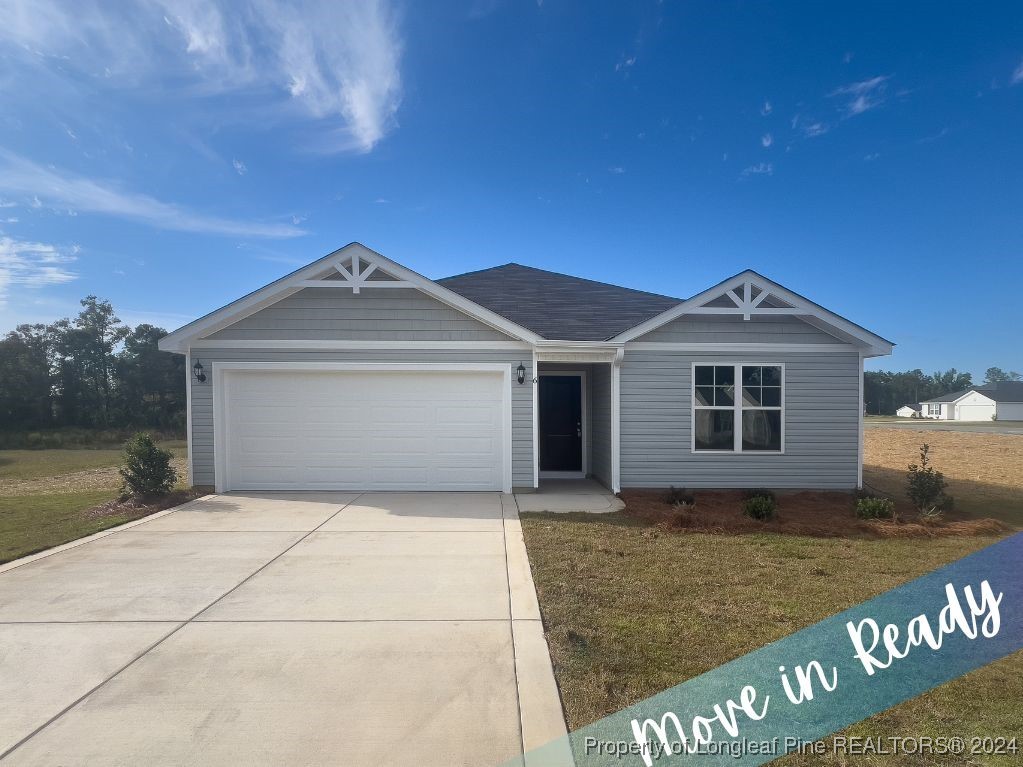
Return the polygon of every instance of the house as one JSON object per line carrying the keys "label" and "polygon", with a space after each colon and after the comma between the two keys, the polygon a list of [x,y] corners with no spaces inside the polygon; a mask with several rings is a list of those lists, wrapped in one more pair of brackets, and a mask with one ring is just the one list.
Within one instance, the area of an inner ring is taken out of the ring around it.
{"label": "house", "polygon": [[994,420],[1009,421],[1023,420],[1023,381],[1002,381],[983,385],[947,394],[921,403],[921,417],[941,420],[984,421]]}
{"label": "house", "polygon": [[864,358],[889,354],[893,343],[752,271],[745,271],[685,300],[511,264],[437,280],[428,279],[355,242],[167,335],[159,348],[187,356],[189,481],[221,491],[299,489],[513,490],[535,488],[547,478],[593,477],[613,490],[633,486],[855,488],[862,480],[862,371]]}
{"label": "house", "polygon": [[902,406],[896,410],[896,415],[900,417],[911,418],[916,418],[920,417],[921,409],[921,404],[917,403],[915,404],[910,404]]}

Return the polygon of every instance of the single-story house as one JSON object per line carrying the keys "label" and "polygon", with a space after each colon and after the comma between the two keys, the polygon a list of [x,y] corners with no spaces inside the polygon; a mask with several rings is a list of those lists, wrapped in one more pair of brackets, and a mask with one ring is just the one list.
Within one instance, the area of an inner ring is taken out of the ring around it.
{"label": "single-story house", "polygon": [[1000,381],[946,394],[921,403],[921,417],[942,420],[977,421],[988,421],[992,420],[1011,421],[1023,420],[1023,381]]}
{"label": "single-story house", "polygon": [[896,415],[900,417],[911,418],[916,418],[920,417],[922,404],[916,403],[914,404],[908,404],[901,407],[896,410]]}
{"label": "single-story house", "polygon": [[159,348],[187,356],[189,481],[218,490],[510,490],[536,488],[546,478],[593,477],[616,492],[623,487],[755,487],[856,488],[862,481],[862,360],[891,353],[893,343],[752,271],[744,271],[686,300],[511,264],[433,281],[355,242],[177,330],[162,339]]}

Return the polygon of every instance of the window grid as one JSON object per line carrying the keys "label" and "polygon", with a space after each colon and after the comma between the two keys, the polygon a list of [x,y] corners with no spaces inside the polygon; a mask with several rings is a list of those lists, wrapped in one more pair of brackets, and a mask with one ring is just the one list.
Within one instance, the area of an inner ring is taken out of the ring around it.
{"label": "window grid", "polygon": [[[785,453],[785,363],[753,362],[694,362],[692,364],[691,453],[739,453],[776,455]],[[758,411],[778,413],[779,449],[743,448],[744,413],[754,413]],[[714,426],[731,421],[732,447],[712,448],[696,448],[697,420],[699,411],[708,411],[721,414],[713,417]],[[730,420],[724,413],[731,413]]]}

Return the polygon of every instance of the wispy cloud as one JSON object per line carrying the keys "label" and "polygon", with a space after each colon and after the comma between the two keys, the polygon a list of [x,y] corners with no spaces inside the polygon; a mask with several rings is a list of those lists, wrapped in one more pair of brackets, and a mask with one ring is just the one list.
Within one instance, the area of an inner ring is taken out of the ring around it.
{"label": "wispy cloud", "polygon": [[773,163],[762,162],[746,167],[742,172],[742,176],[761,175],[773,175]]}
{"label": "wispy cloud", "polygon": [[303,235],[304,231],[290,224],[235,220],[201,214],[171,203],[163,202],[147,195],[134,193],[120,189],[113,185],[39,165],[5,150],[0,150],[0,191],[13,195],[32,195],[32,207],[40,207],[44,204],[79,211],[103,214],[136,221],[162,229],[233,236],[283,238]]}
{"label": "wispy cloud", "polygon": [[773,110],[772,105],[770,101],[765,101],[760,110],[760,114],[763,116],[767,116],[771,114]]}
{"label": "wispy cloud", "polygon": [[630,69],[635,65],[637,58],[635,55],[629,56],[623,55],[619,60],[615,67],[615,72],[624,71]]}
{"label": "wispy cloud", "polygon": [[1023,61],[1022,59],[1013,72],[1010,78],[1010,85],[1016,85],[1023,82]]}
{"label": "wispy cloud", "polygon": [[35,288],[69,282],[77,278],[76,274],[65,267],[76,259],[78,247],[63,248],[50,244],[15,239],[7,236],[0,236],[0,306],[5,305],[10,287],[14,285]]}
{"label": "wispy cloud", "polygon": [[798,114],[791,119],[791,127],[795,130],[802,134],[803,138],[813,138],[826,134],[830,129],[830,125],[821,121]]}
{"label": "wispy cloud", "polygon": [[612,166],[608,168],[609,172],[616,175],[620,175],[625,173],[625,168],[622,166]]}
{"label": "wispy cloud", "polygon": [[241,176],[245,175],[247,171],[247,168],[244,162],[235,159],[231,162],[236,172]]}
{"label": "wispy cloud", "polygon": [[765,133],[761,138],[761,145],[765,148],[769,148],[773,143],[774,139],[771,133]]}
{"label": "wispy cloud", "polygon": [[292,0],[257,0],[245,6],[225,0],[126,0],[114,4],[97,0],[4,0],[0,44],[9,56],[18,58],[29,71],[48,71],[56,77],[85,78],[111,88],[150,90],[155,86],[184,86],[191,96],[269,94],[284,116],[310,118],[329,135],[331,149],[368,152],[396,125],[395,118],[402,96],[400,66],[403,49],[398,16],[390,0],[317,0],[299,5]]}
{"label": "wispy cloud", "polygon": [[878,76],[867,80],[852,83],[838,88],[829,93],[828,97],[844,97],[846,101],[844,108],[846,116],[854,116],[864,113],[881,105],[885,101],[888,81],[891,76]]}

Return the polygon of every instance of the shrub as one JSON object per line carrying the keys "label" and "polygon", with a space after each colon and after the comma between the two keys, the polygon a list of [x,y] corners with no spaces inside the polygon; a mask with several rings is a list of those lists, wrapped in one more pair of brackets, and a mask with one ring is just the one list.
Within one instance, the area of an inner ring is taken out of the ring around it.
{"label": "shrub", "polygon": [[678,488],[671,486],[664,496],[665,503],[674,506],[693,506],[695,503],[695,497],[684,488]]}
{"label": "shrub", "polygon": [[759,497],[765,497],[771,499],[772,501],[776,501],[775,494],[770,490],[763,488],[745,489],[743,496],[744,500],[748,500]]}
{"label": "shrub", "polygon": [[743,512],[748,516],[755,519],[763,521],[768,521],[774,519],[776,512],[776,502],[772,493],[768,495],[751,495],[747,497],[743,504]]}
{"label": "shrub", "polygon": [[933,468],[930,464],[929,451],[929,444],[922,444],[919,464],[909,464],[907,476],[908,487],[907,494],[914,505],[921,514],[930,517],[936,517],[943,511],[951,509],[953,505],[953,498],[946,493],[947,484],[942,473]]}
{"label": "shrub", "polygon": [[888,498],[873,496],[864,496],[857,499],[855,507],[856,515],[862,519],[894,519],[895,502]]}
{"label": "shrub", "polygon": [[123,481],[122,496],[150,496],[167,494],[172,488],[177,480],[177,473],[171,465],[172,456],[170,452],[158,448],[149,433],[139,432],[124,444],[124,466],[119,470]]}

